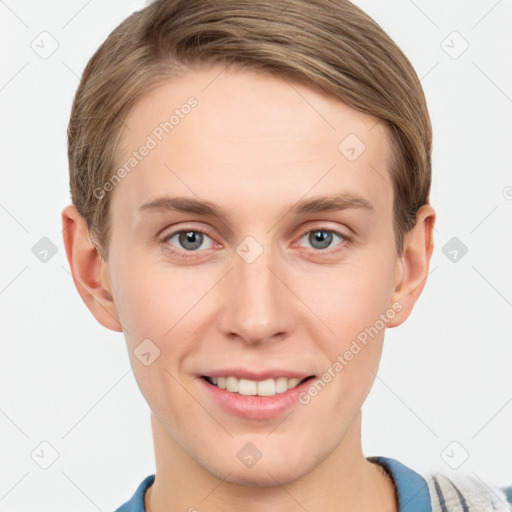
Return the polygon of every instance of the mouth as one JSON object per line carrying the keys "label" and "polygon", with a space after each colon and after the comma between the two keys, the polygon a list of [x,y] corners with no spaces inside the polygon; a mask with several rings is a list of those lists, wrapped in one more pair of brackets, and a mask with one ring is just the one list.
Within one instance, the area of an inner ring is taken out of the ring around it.
{"label": "mouth", "polygon": [[282,377],[265,379],[259,381],[242,378],[238,378],[234,376],[219,377],[201,376],[207,383],[218,388],[234,394],[245,396],[255,396],[268,397],[284,393],[297,387],[305,382],[316,377],[313,375],[303,379]]}

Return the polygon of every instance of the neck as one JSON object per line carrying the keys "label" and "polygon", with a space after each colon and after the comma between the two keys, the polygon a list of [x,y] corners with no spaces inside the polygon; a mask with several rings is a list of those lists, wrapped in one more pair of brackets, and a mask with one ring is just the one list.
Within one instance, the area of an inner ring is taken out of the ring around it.
{"label": "neck", "polygon": [[152,425],[156,465],[155,481],[147,491],[145,497],[146,512],[170,512],[184,510],[192,511],[206,509],[210,512],[243,509],[248,512],[302,512],[306,510],[321,510],[325,512],[349,511],[354,512],[372,512],[377,508],[382,512],[398,512],[398,506],[394,484],[383,468],[367,460],[361,451],[361,411],[348,428],[341,444],[311,471],[297,479],[282,485],[277,481],[271,486],[244,485],[228,482],[229,474],[223,479],[214,475],[201,466],[170,437],[161,424],[152,413]]}

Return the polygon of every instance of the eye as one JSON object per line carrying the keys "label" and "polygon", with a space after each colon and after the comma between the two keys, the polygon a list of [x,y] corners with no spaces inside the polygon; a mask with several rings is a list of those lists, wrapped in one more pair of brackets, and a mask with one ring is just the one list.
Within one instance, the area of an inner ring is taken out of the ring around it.
{"label": "eye", "polygon": [[343,234],[338,231],[320,228],[320,229],[311,230],[302,236],[300,240],[307,238],[308,243],[312,245],[313,249],[325,252],[324,249],[328,248],[336,238],[341,240],[340,246],[343,241],[350,241],[348,237],[344,236]]}
{"label": "eye", "polygon": [[[198,229],[187,229],[177,231],[164,237],[162,241],[171,252],[186,257],[194,257],[194,253],[198,253],[200,248],[205,249],[211,249],[214,245],[213,240],[204,232]],[[330,252],[326,250],[333,244],[336,239],[340,240],[337,246],[343,245],[343,242],[350,242],[350,238],[335,230],[325,229],[321,228],[308,231],[299,240],[299,242],[306,238],[308,242],[314,250],[321,252]]]}
{"label": "eye", "polygon": [[205,233],[196,229],[191,229],[189,230],[184,230],[178,231],[167,236],[162,240],[164,243],[168,243],[174,248],[177,246],[172,243],[173,239],[177,245],[178,250],[170,249],[174,252],[196,252],[203,244],[206,238],[211,242],[207,246],[202,248],[207,249],[213,247],[213,240]]}

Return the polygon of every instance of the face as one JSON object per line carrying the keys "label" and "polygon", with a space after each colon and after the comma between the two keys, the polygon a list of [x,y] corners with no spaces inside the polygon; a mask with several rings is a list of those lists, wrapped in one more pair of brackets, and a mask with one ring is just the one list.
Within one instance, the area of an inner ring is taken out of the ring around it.
{"label": "face", "polygon": [[131,168],[114,187],[111,206],[111,236],[108,261],[104,265],[119,319],[122,324],[136,380],[151,409],[155,428],[164,433],[172,450],[185,453],[207,471],[231,482],[273,486],[276,479],[283,483],[308,473],[328,458],[347,454],[347,437],[355,427],[362,404],[374,380],[382,350],[385,323],[401,307],[392,301],[397,279],[397,260],[393,230],[393,195],[387,166],[390,158],[386,129],[378,120],[304,86],[256,72],[215,67],[189,72],[147,94],[128,115],[119,155],[119,168],[133,157]]}

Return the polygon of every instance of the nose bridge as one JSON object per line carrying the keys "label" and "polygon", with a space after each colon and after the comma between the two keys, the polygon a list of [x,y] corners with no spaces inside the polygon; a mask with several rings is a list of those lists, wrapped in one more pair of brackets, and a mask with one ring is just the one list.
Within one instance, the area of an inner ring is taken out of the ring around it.
{"label": "nose bridge", "polygon": [[226,300],[222,305],[221,319],[222,323],[221,327],[226,334],[233,333],[238,335],[251,343],[263,342],[272,339],[278,334],[283,335],[290,331],[292,318],[290,303],[290,292],[280,280],[284,278],[279,275],[281,266],[278,261],[279,255],[268,243],[265,247],[252,237],[248,237],[237,246],[233,261],[233,270],[230,275]]}

